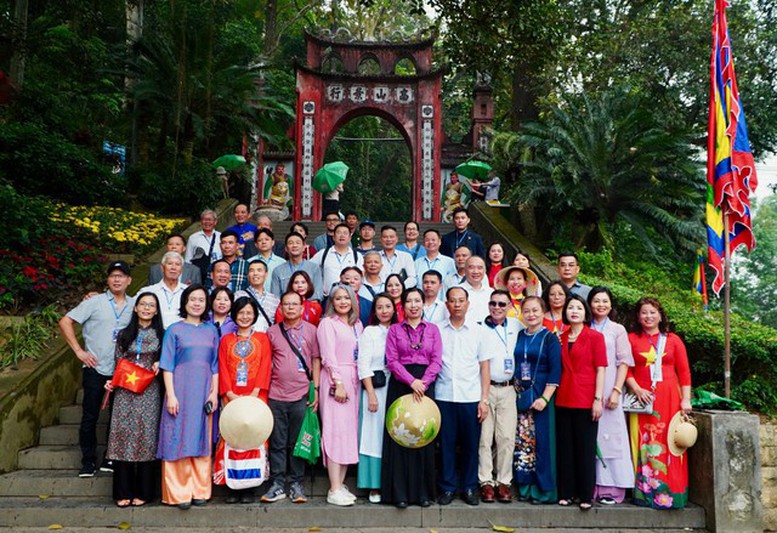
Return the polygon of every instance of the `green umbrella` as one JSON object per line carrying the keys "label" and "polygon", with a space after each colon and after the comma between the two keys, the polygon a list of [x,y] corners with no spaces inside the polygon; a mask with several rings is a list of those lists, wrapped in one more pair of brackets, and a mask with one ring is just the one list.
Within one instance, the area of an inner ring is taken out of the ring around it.
{"label": "green umbrella", "polygon": [[322,193],[327,193],[332,191],[339,185],[345,181],[349,168],[346,164],[341,161],[335,161],[324,165],[315,175],[312,185],[314,189]]}
{"label": "green umbrella", "polygon": [[461,164],[455,168],[455,172],[462,176],[471,179],[484,180],[488,177],[488,173],[492,170],[491,166],[484,162],[476,160],[472,160]]}
{"label": "green umbrella", "polygon": [[226,170],[229,171],[239,167],[246,163],[245,157],[240,155],[230,154],[221,156],[212,162],[214,168],[222,167]]}

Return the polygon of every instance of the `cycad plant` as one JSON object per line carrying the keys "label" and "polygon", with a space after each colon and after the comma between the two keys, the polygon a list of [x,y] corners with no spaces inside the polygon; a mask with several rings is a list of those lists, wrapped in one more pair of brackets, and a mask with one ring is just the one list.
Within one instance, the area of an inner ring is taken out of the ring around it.
{"label": "cycad plant", "polygon": [[577,248],[599,249],[603,246],[616,248],[616,235],[623,231],[631,232],[643,242],[647,250],[654,250],[656,237],[670,240],[676,250],[694,250],[703,238],[701,220],[703,204],[704,181],[699,162],[686,135],[671,128],[663,122],[660,108],[651,108],[649,103],[625,89],[614,89],[600,94],[563,97],[536,122],[524,124],[518,132],[499,135],[493,144],[496,156],[508,165],[519,168],[518,180],[509,193],[510,202],[524,209],[533,208],[541,231],[557,240],[570,242]]}

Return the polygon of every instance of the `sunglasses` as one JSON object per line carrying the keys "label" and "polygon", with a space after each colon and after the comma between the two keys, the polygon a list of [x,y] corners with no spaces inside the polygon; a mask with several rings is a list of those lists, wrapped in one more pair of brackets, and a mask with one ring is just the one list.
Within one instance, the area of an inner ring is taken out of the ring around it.
{"label": "sunglasses", "polygon": [[500,302],[494,301],[489,301],[488,304],[490,307],[494,307],[505,308],[508,306],[508,302],[498,301]]}

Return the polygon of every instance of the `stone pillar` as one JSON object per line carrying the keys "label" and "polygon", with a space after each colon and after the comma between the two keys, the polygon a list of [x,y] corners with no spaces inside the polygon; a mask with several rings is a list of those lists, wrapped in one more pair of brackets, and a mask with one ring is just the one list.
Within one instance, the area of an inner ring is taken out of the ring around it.
{"label": "stone pillar", "polygon": [[689,450],[689,471],[690,500],[705,509],[707,529],[713,532],[762,533],[763,512],[761,500],[761,457],[759,443],[759,417],[747,413],[710,410],[694,412],[699,434],[696,445]]}

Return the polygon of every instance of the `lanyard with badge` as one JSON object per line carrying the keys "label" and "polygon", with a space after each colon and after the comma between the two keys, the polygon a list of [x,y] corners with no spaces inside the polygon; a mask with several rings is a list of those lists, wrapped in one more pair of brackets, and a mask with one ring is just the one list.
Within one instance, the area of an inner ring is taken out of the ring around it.
{"label": "lanyard with badge", "polygon": [[355,342],[353,353],[354,362],[358,360],[358,346],[359,336],[356,329],[355,324],[352,326]]}
{"label": "lanyard with badge", "polygon": [[253,351],[254,347],[250,339],[253,334],[253,328],[252,328],[247,339],[241,339],[236,331],[235,335],[239,338],[235,346],[235,354],[241,359],[237,366],[236,381],[236,387],[245,387],[248,383],[249,365],[246,359]]}
{"label": "lanyard with badge", "polygon": [[456,239],[456,248],[460,247],[462,242],[466,240],[468,232],[468,230],[466,230],[460,234],[460,238],[457,234]]}
{"label": "lanyard with badge", "polygon": [[142,345],[143,341],[147,335],[148,331],[149,330],[139,329],[136,338],[136,364],[139,364],[140,360],[140,356],[142,352]]}
{"label": "lanyard with badge", "polygon": [[495,333],[504,347],[505,352],[505,356],[503,359],[504,373],[512,377],[514,373],[514,359],[510,356],[508,342],[508,335],[507,320],[505,319],[501,325],[504,335],[500,334],[498,324],[493,327]]}
{"label": "lanyard with badge", "polygon": [[[531,386],[533,387],[537,371],[543,352],[544,344],[547,334],[542,335],[534,371],[532,374],[530,362],[529,364],[527,355],[530,351],[535,339],[540,336],[541,331],[532,335],[524,333],[522,340],[523,348],[523,360],[520,365],[521,381],[531,381]],[[528,337],[530,340],[526,340]]]}
{"label": "lanyard with badge", "polygon": [[[286,332],[289,338],[293,341],[296,346],[298,354],[303,354],[303,337],[301,331],[297,337],[293,336],[291,329],[287,329]],[[303,366],[301,357],[297,357],[297,372],[307,373],[307,369]]]}
{"label": "lanyard with badge", "polygon": [[114,343],[117,341],[118,333],[123,329],[119,327],[121,317],[127,307],[126,299],[124,305],[120,311],[115,302],[115,298],[111,296],[109,299],[115,319],[115,326],[112,333],[112,340]]}
{"label": "lanyard with badge", "polygon": [[436,313],[436,310],[439,304],[439,302],[435,302],[434,306],[431,308],[431,312],[427,315],[427,311],[425,308],[424,313],[424,320],[428,321],[429,322],[433,322],[433,319]]}

